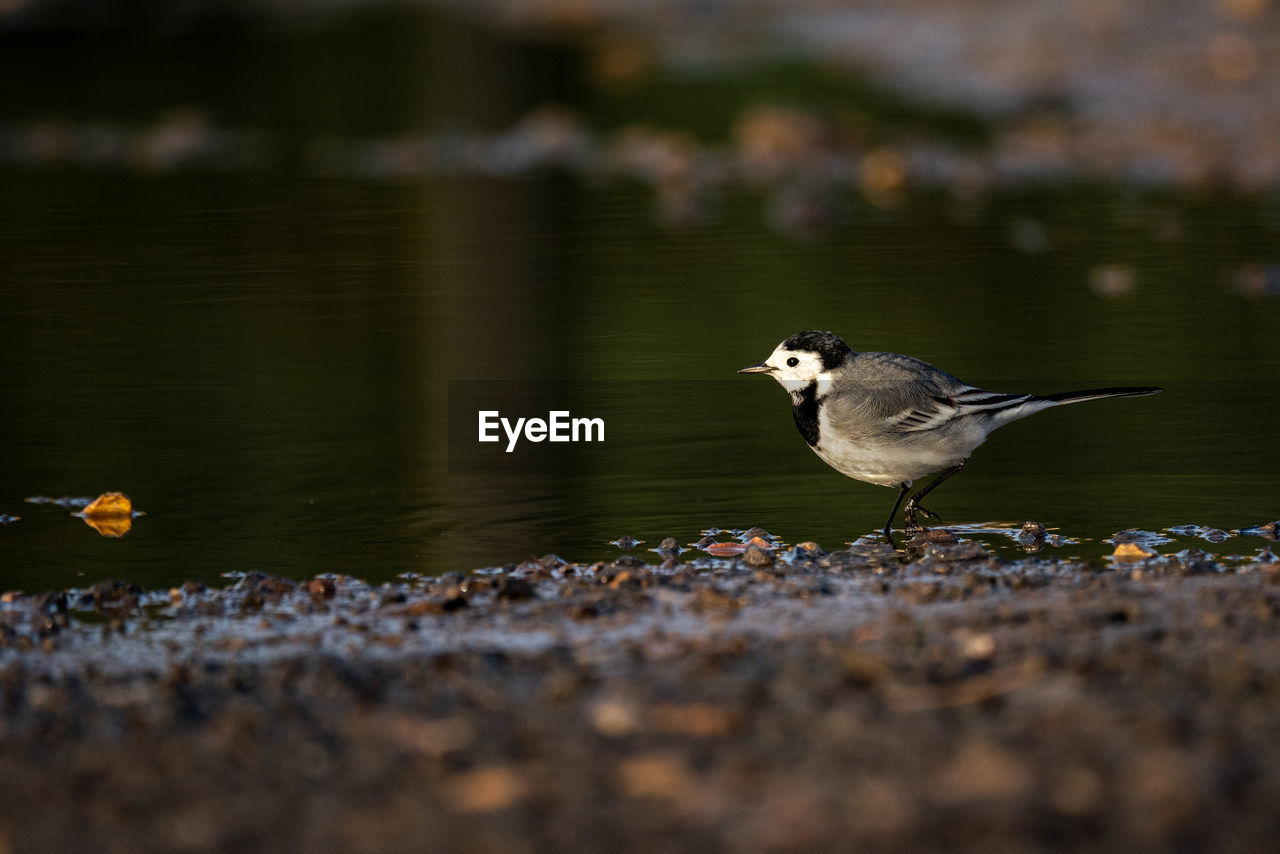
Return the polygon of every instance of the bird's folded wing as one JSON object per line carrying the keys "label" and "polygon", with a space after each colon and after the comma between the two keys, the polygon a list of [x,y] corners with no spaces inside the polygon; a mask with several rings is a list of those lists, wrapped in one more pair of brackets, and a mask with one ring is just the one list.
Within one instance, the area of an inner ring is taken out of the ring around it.
{"label": "bird's folded wing", "polygon": [[907,433],[934,430],[970,416],[985,414],[993,415],[1025,404],[1033,396],[1026,394],[1006,394],[987,391],[973,386],[918,359],[893,353],[861,353],[855,357],[846,376],[828,402],[830,418],[858,432]]}
{"label": "bird's folded wing", "polygon": [[966,386],[947,394],[921,395],[912,400],[908,405],[888,415],[884,424],[884,429],[895,432],[915,432],[937,429],[954,420],[980,414],[992,415],[1024,404],[1033,397],[1028,394],[1006,394],[990,392],[970,386]]}

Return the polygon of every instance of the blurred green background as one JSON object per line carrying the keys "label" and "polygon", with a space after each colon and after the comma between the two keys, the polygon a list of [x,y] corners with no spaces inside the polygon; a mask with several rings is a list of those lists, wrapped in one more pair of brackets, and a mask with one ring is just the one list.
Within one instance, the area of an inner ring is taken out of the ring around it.
{"label": "blurred green background", "polygon": [[[1280,197],[1259,167],[1183,132],[1174,147],[1093,148],[1102,118],[1032,86],[1025,99],[923,98],[818,50],[772,49],[749,37],[678,51],[680,26],[594,15],[462,17],[428,4],[395,9],[358,3],[320,14],[126,12],[37,3],[0,11],[0,513],[22,518],[0,527],[0,588],[35,590],[125,576],[151,588],[249,570],[303,577],[333,571],[375,580],[509,563],[553,551],[575,561],[611,557],[616,536],[695,541],[704,528],[761,525],[790,542],[813,540],[832,550],[880,527],[894,494],[835,475],[796,434],[785,395],[771,380],[734,374],[799,329],[834,329],[856,348],[909,352],[988,389],[1045,392],[1106,385],[1161,384],[1163,396],[1061,409],[1000,430],[930,506],[955,523],[1040,521],[1081,542],[1051,553],[1100,557],[1115,530],[1194,524],[1234,530],[1280,517],[1276,486],[1276,330],[1280,328]],[[606,445],[451,468],[449,419],[492,388],[497,409],[520,382],[555,387],[576,414],[606,418]],[[146,513],[123,539],[104,539],[59,506],[27,503],[26,497],[92,496],[121,489]],[[1267,542],[1243,536],[1215,545],[1185,536],[1171,546],[1250,556]]]}

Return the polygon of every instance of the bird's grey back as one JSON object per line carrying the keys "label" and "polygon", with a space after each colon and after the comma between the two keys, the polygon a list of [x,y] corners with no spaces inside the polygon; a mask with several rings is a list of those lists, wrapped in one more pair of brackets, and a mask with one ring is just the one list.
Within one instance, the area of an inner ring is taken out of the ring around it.
{"label": "bird's grey back", "polygon": [[832,417],[840,421],[880,421],[939,398],[948,398],[969,386],[957,378],[919,359],[895,353],[877,352],[852,353],[846,363],[846,369],[840,372],[826,401]]}

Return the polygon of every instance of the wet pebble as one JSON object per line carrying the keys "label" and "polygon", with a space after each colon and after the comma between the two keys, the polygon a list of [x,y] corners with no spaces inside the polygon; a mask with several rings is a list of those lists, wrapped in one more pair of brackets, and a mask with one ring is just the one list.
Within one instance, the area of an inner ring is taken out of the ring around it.
{"label": "wet pebble", "polygon": [[953,538],[954,542],[931,542],[924,548],[924,561],[958,562],[989,558],[989,553],[982,544],[971,540],[961,541]]}
{"label": "wet pebble", "polygon": [[64,613],[68,612],[68,597],[64,591],[51,591],[38,596],[33,603],[36,609],[45,614]]}
{"label": "wet pebble", "polygon": [[497,584],[495,594],[497,599],[501,601],[523,601],[537,598],[537,594],[532,585],[520,578],[504,577]]}
{"label": "wet pebble", "polygon": [[742,556],[743,562],[749,566],[758,568],[772,566],[775,562],[775,557],[772,551],[759,545],[753,543],[748,545]]}
{"label": "wet pebble", "polygon": [[1213,556],[1199,549],[1186,549],[1172,556],[1177,561],[1179,569],[1186,574],[1215,574],[1224,570]]}
{"label": "wet pebble", "polygon": [[318,576],[307,583],[307,591],[312,599],[332,599],[336,594],[336,586],[334,580],[328,577],[320,577]]}
{"label": "wet pebble", "polygon": [[653,550],[666,561],[672,561],[679,557],[682,550],[676,537],[666,537],[661,541],[659,546]]}
{"label": "wet pebble", "polygon": [[142,590],[139,586],[126,580],[108,579],[96,583],[81,594],[78,601],[79,607],[91,607],[96,610],[107,608],[122,608],[129,609],[137,607]]}
{"label": "wet pebble", "polygon": [[1280,520],[1268,523],[1254,527],[1240,529],[1239,534],[1249,536],[1258,536],[1273,540],[1280,539]]}
{"label": "wet pebble", "polygon": [[1181,525],[1166,529],[1171,533],[1181,536],[1191,536],[1200,538],[1213,543],[1222,543],[1231,536],[1224,530],[1200,525]]}
{"label": "wet pebble", "polygon": [[627,569],[623,569],[608,579],[607,586],[611,589],[636,589],[644,586],[644,581],[640,575]]}
{"label": "wet pebble", "polygon": [[957,544],[959,539],[954,532],[944,528],[933,528],[918,530],[912,538],[913,544],[924,545],[931,544],[949,546]]}
{"label": "wet pebble", "polygon": [[644,560],[634,555],[623,555],[616,560],[610,565],[616,569],[639,569],[647,566]]}
{"label": "wet pebble", "polygon": [[1046,538],[1047,531],[1045,527],[1042,523],[1032,521],[1028,521],[1022,525],[1016,537],[1019,542],[1025,543],[1042,541]]}
{"label": "wet pebble", "polygon": [[790,563],[798,561],[815,561],[827,556],[827,552],[814,542],[802,542],[788,550],[782,555],[782,559]]}
{"label": "wet pebble", "polygon": [[1150,547],[1172,542],[1170,538],[1155,532],[1138,529],[1127,529],[1118,532],[1105,541],[1117,545],[1128,543],[1140,544]]}

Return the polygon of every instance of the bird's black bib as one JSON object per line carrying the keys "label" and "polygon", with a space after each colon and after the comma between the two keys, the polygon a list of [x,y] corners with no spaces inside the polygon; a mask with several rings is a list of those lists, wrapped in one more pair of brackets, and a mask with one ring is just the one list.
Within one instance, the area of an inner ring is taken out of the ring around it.
{"label": "bird's black bib", "polygon": [[798,392],[792,392],[793,410],[793,416],[800,433],[810,446],[816,446],[819,440],[817,383],[813,382]]}

